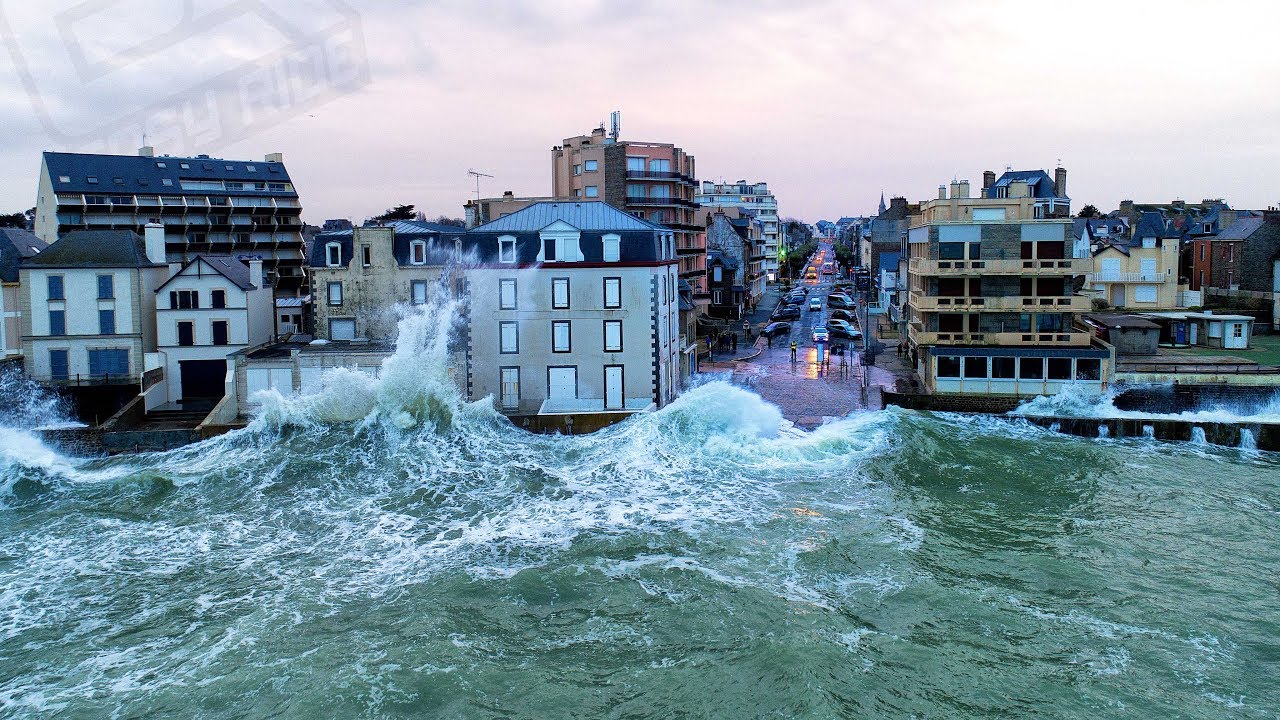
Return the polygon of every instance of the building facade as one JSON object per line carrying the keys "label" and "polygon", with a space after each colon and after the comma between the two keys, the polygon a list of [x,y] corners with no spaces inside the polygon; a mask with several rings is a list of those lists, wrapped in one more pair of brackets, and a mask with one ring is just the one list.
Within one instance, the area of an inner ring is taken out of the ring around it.
{"label": "building facade", "polygon": [[158,222],[164,226],[166,259],[184,263],[197,254],[254,254],[263,258],[268,281],[282,294],[303,294],[306,282],[300,200],[280,154],[268,154],[262,162],[218,159],[203,155],[192,158],[158,156],[148,146],[133,156],[45,152],[42,159],[35,222],[35,234],[50,245],[74,230],[129,230],[140,234],[147,223]]}
{"label": "building facade", "polygon": [[395,339],[401,306],[426,304],[430,300],[448,262],[461,257],[465,232],[462,228],[415,221],[399,221],[383,227],[364,227],[318,235],[312,244],[309,268],[314,295],[314,332],[316,337],[336,341],[363,339],[386,340]]}
{"label": "building facade", "polygon": [[[761,223],[748,212],[735,208],[719,208],[712,210],[704,209],[708,252],[709,259],[714,253],[721,258],[719,272],[708,259],[708,287],[711,293],[710,314],[717,317],[742,318],[744,312],[751,312],[762,298],[765,288],[765,271],[766,255]],[[727,267],[732,267],[732,277],[722,277]]]}
{"label": "building facade", "polygon": [[20,270],[23,304],[21,321],[24,364],[27,375],[38,382],[59,385],[125,385],[139,383],[144,369],[144,354],[156,351],[155,291],[170,271],[165,261],[163,227],[147,225],[145,238],[130,230],[84,230],[71,232],[42,252],[24,261]]}
{"label": "building facade", "polygon": [[22,305],[19,267],[23,261],[35,256],[48,247],[29,230],[14,228],[0,228],[0,357],[5,358],[21,355],[22,349]]}
{"label": "building facade", "polygon": [[255,258],[242,260],[234,257],[197,255],[174,272],[155,292],[157,352],[163,357],[166,384],[165,401],[219,398],[226,393],[228,355],[266,343],[275,337],[272,313],[272,291],[263,278],[262,260]]}
{"label": "building facade", "polygon": [[1178,307],[1179,289],[1179,262],[1180,240],[1176,237],[1168,237],[1157,217],[1140,220],[1131,238],[1109,232],[1094,239],[1090,246],[1095,265],[1087,278],[1085,289],[1091,295],[1104,301],[1113,308],[1139,311],[1144,310],[1170,310]]}
{"label": "building facade", "polygon": [[777,201],[765,182],[749,183],[743,179],[733,183],[718,183],[703,181],[695,199],[703,208],[737,208],[754,216],[759,222],[763,245],[763,270],[769,283],[777,279],[782,236]]}
{"label": "building facade", "polygon": [[682,360],[678,320],[679,255],[674,231],[597,201],[538,203],[470,231],[464,239],[471,262],[465,270],[469,299],[465,389],[470,400],[492,397],[498,410],[514,418],[526,418],[543,425],[573,416],[579,428],[596,427],[635,412],[668,404],[678,395]]}
{"label": "building facade", "polygon": [[1091,299],[1076,293],[1077,282],[1091,267],[1090,259],[1071,258],[1072,236],[1068,210],[1062,219],[1045,219],[1035,199],[1015,187],[1006,197],[968,198],[967,183],[955,183],[950,197],[943,186],[939,198],[924,203],[908,234],[908,340],[910,353],[926,390],[932,393],[1029,396],[1055,393],[1068,383],[1082,383],[1102,390],[1113,369],[1112,349],[1075,325],[1078,314],[1090,311]]}

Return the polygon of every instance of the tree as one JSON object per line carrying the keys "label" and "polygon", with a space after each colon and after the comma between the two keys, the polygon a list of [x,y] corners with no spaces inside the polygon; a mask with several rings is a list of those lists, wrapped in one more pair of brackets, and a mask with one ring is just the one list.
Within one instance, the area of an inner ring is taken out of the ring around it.
{"label": "tree", "polygon": [[28,227],[26,214],[22,212],[17,212],[9,214],[0,214],[0,227],[19,228],[25,229]]}
{"label": "tree", "polygon": [[1077,217],[1082,218],[1096,218],[1101,216],[1100,211],[1094,205],[1090,204],[1083,207],[1078,213]]}
{"label": "tree", "polygon": [[401,204],[387,210],[383,214],[375,216],[371,219],[377,222],[383,222],[401,220],[414,220],[416,215],[415,206],[412,204]]}
{"label": "tree", "polygon": [[442,215],[436,218],[433,222],[438,225],[455,226],[453,227],[465,228],[465,224],[464,220],[456,218],[452,218]]}

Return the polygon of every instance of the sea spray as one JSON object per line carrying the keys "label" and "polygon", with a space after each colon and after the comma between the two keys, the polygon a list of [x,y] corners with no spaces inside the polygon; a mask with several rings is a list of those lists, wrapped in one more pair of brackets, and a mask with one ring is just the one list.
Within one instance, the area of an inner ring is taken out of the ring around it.
{"label": "sea spray", "polygon": [[1257,399],[1229,401],[1221,400],[1211,402],[1199,408],[1178,413],[1165,413],[1123,410],[1115,406],[1115,400],[1126,389],[1113,387],[1104,393],[1098,393],[1089,386],[1069,383],[1057,394],[1050,396],[1039,396],[1027,401],[1010,413],[1016,415],[1047,417],[1065,417],[1111,419],[1152,419],[1223,423],[1280,423],[1280,392],[1262,392]]}
{"label": "sea spray", "polygon": [[65,398],[26,377],[20,364],[6,362],[0,369],[0,424],[9,427],[27,429],[65,427],[83,427],[71,417],[71,409]]}

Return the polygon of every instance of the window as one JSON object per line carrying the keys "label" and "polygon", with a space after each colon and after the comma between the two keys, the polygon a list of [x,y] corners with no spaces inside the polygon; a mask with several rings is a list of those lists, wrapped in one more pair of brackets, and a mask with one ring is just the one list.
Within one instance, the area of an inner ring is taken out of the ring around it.
{"label": "window", "polygon": [[367,245],[363,245],[361,248],[361,259],[362,267],[367,268],[371,266],[371,247]]}
{"label": "window", "polygon": [[986,379],[988,376],[988,358],[984,357],[965,357],[963,360],[963,377],[973,379]]}
{"label": "window", "polygon": [[69,377],[69,351],[65,349],[49,350],[50,374],[52,380],[67,380]]}
{"label": "window", "polygon": [[99,309],[99,334],[104,335],[113,335],[116,331],[116,327],[114,309]]}
{"label": "window", "polygon": [[637,183],[629,183],[626,187],[626,193],[628,197],[633,197],[642,198],[647,196],[647,187],[645,184]]}
{"label": "window", "polygon": [[547,262],[581,262],[583,257],[580,251],[578,235],[571,236],[543,237],[542,256],[538,259]]}
{"label": "window", "polygon": [[99,349],[88,351],[89,371],[91,375],[127,375],[129,371],[128,349]]}
{"label": "window", "polygon": [[1234,270],[1227,270],[1227,285],[1228,289],[1233,289],[1234,281]]}
{"label": "window", "polygon": [[570,309],[570,293],[569,278],[555,278],[552,280],[553,290],[553,309]]}
{"label": "window", "polygon": [[603,279],[604,299],[604,307],[607,309],[617,309],[621,308],[621,294],[620,290],[621,282],[621,278],[617,277],[607,277]]}
{"label": "window", "polygon": [[723,291],[719,289],[712,290],[712,303],[715,305],[723,305]]}
{"label": "window", "polygon": [[194,337],[194,324],[190,321],[181,321],[177,323],[177,337],[179,346],[192,346],[195,344]]}
{"label": "window", "polygon": [[1028,380],[1042,380],[1044,377],[1044,359],[1035,357],[1025,357],[1020,359],[1019,364],[1019,375],[1021,379]]}
{"label": "window", "polygon": [[214,320],[211,326],[212,344],[216,346],[223,346],[228,345],[228,322],[224,320]]}
{"label": "window", "polygon": [[1134,298],[1135,302],[1153,303],[1157,302],[1158,294],[1158,286],[1154,285],[1138,285],[1134,287]]}
{"label": "window", "polygon": [[620,236],[615,234],[607,234],[602,237],[603,249],[603,261],[608,262],[618,262],[620,259]]}
{"label": "window", "polygon": [[342,257],[341,245],[336,242],[326,243],[326,264],[330,267],[336,267],[341,265]]}
{"label": "window", "polygon": [[502,409],[517,409],[519,405],[519,377],[520,373],[518,367],[503,367],[500,371],[501,397]]}
{"label": "window", "polygon": [[66,335],[65,310],[49,310],[49,335],[54,336],[59,336]]}
{"label": "window", "polygon": [[585,171],[590,172],[594,172],[598,170],[598,160],[584,160],[584,167]]}
{"label": "window", "polygon": [[991,359],[991,377],[995,379],[1011,379],[1015,378],[1016,366],[1015,358],[1009,357],[995,357]]}
{"label": "window", "polygon": [[552,321],[552,351],[558,353],[566,353],[571,352],[571,326],[569,321]]}
{"label": "window", "polygon": [[1200,245],[1200,251],[1199,255],[1200,255],[1199,259],[1203,262],[1205,259],[1205,250],[1207,243],[1202,242]]}
{"label": "window", "polygon": [[515,310],[518,308],[517,297],[517,283],[516,279],[507,278],[499,280],[499,309],[506,310]]}
{"label": "window", "polygon": [[649,170],[652,172],[671,172],[671,161],[668,159],[651,159],[649,162]]}
{"label": "window", "polygon": [[500,354],[517,354],[519,351],[519,342],[518,323],[511,321],[499,322]]}
{"label": "window", "polygon": [[334,318],[329,321],[330,340],[354,340],[356,333],[355,319],[351,318]]}
{"label": "window", "polygon": [[190,165],[191,164],[183,162],[185,163],[180,163],[180,169],[190,169]]}
{"label": "window", "polygon": [[170,291],[170,309],[199,309],[198,292],[193,290]]}
{"label": "window", "polygon": [[719,283],[723,281],[723,266],[717,265],[712,268],[712,278],[713,282]]}
{"label": "window", "polygon": [[256,166],[251,164],[247,165],[246,166],[246,170],[249,172],[256,172]]}
{"label": "window", "polygon": [[211,291],[211,308],[221,309],[226,308],[226,291],[222,289],[215,289]]}
{"label": "window", "polygon": [[581,197],[582,193],[581,189],[579,189],[575,188],[574,190],[573,188],[573,197]]}
{"label": "window", "polygon": [[98,299],[114,299],[114,279],[112,275],[108,274],[101,274],[97,276],[98,288]]}
{"label": "window", "polygon": [[86,179],[88,184],[98,184],[98,178],[94,176],[88,176]]}
{"label": "window", "polygon": [[1076,360],[1076,372],[1075,376],[1076,380],[1099,380],[1101,376],[1101,361],[1097,359],[1082,358]]}
{"label": "window", "polygon": [[328,304],[331,306],[339,306],[343,304],[343,287],[341,281],[337,282],[329,282],[327,286],[328,290]]}
{"label": "window", "polygon": [[584,190],[585,197],[590,198],[595,198],[599,197],[599,193],[598,186],[594,185],[587,185]]}
{"label": "window", "polygon": [[427,281],[423,280],[415,280],[410,283],[411,295],[411,302],[415,305],[422,305],[427,303]]}
{"label": "window", "polygon": [[622,335],[622,321],[618,320],[606,320],[604,323],[604,352],[623,352]]}
{"label": "window", "polygon": [[582,174],[582,164],[575,164],[573,167],[573,175],[577,176]]}
{"label": "window", "polygon": [[1042,313],[1037,315],[1037,332],[1045,333],[1046,332],[1059,332],[1063,331],[1063,318],[1061,314],[1057,313]]}
{"label": "window", "polygon": [[167,186],[171,186],[174,184],[173,183],[172,179],[168,178],[162,178],[161,183],[162,181],[162,185]]}
{"label": "window", "polygon": [[1048,379],[1057,381],[1070,380],[1072,377],[1072,362],[1071,358],[1048,358]]}
{"label": "window", "polygon": [[939,356],[937,359],[937,372],[936,374],[938,378],[960,378],[960,358],[952,356]]}
{"label": "window", "polygon": [[423,265],[426,261],[426,243],[420,240],[416,240],[411,245],[411,252],[410,263],[416,265]]}
{"label": "window", "polygon": [[1233,243],[1228,243],[1227,246],[1228,253],[1227,254],[1227,262],[1234,262],[1234,247],[1235,247]]}
{"label": "window", "polygon": [[1244,323],[1232,323],[1232,337],[1237,339],[1243,337],[1243,333]]}
{"label": "window", "polygon": [[60,177],[59,175],[59,182],[62,183],[69,183],[70,181],[70,177],[65,175],[61,175]]}
{"label": "window", "polygon": [[645,171],[646,157],[637,157],[629,156],[627,159],[627,171],[637,171],[641,172]]}
{"label": "window", "polygon": [[60,275],[51,275],[47,277],[47,296],[49,300],[65,300],[64,287],[64,278]]}
{"label": "window", "polygon": [[959,242],[943,242],[939,244],[939,259],[944,260],[961,260],[965,259],[965,243]]}
{"label": "window", "polygon": [[503,236],[498,239],[499,249],[499,262],[504,263],[512,263],[516,262],[516,239],[511,236]]}

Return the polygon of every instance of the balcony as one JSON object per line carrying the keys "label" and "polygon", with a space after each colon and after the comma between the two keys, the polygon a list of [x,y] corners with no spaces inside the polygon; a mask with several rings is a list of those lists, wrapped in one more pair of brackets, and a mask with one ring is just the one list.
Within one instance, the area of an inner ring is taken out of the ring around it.
{"label": "balcony", "polygon": [[643,206],[666,206],[696,208],[697,206],[694,201],[676,197],[627,196],[625,201],[626,205]]}
{"label": "balcony", "polygon": [[941,260],[925,258],[910,258],[909,269],[912,274],[927,276],[971,276],[994,275],[1079,275],[1088,273],[1094,267],[1092,258],[1042,259]]}
{"label": "balcony", "polygon": [[1091,284],[1120,283],[1161,283],[1173,276],[1159,273],[1125,272],[1118,273],[1112,272],[1101,272],[1097,273],[1089,273],[1086,280]]}
{"label": "balcony", "polygon": [[1086,347],[1090,345],[1092,337],[1090,333],[1075,330],[1055,332],[936,332],[919,330],[914,322],[909,328],[910,339],[917,345],[931,346],[937,345],[992,346],[1055,346]]}
{"label": "balcony", "polygon": [[925,312],[952,311],[1008,311],[1021,312],[1041,310],[1049,310],[1059,312],[1087,312],[1092,309],[1091,298],[1084,296],[1009,296],[997,297],[929,296],[913,291],[910,295],[910,304],[918,310]]}
{"label": "balcony", "polygon": [[635,170],[629,169],[625,172],[627,180],[648,180],[671,181],[678,182],[693,187],[697,187],[697,180],[689,175],[682,173],[665,171]]}

